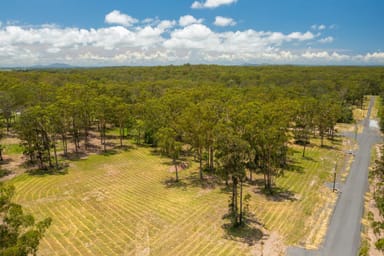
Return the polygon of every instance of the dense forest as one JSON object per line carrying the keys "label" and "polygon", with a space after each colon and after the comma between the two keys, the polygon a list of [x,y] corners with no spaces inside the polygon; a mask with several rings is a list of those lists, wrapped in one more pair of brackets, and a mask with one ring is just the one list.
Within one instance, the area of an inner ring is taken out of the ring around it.
{"label": "dense forest", "polygon": [[[302,145],[302,156],[312,137],[320,137],[322,144],[325,139],[334,139],[336,122],[353,122],[352,109],[363,104],[364,95],[377,95],[384,92],[384,68],[376,67],[310,67],[276,66],[244,67],[236,66],[185,66],[108,68],[51,70],[5,71],[0,73],[0,102],[2,133],[13,132],[21,139],[24,152],[30,164],[42,171],[50,172],[62,168],[60,160],[74,153],[93,151],[91,137],[96,133],[105,152],[109,150],[107,131],[118,128],[121,148],[129,138],[137,143],[157,147],[165,155],[169,156],[175,166],[175,182],[179,182],[178,169],[181,157],[192,156],[198,163],[200,180],[213,176],[218,178],[226,185],[231,187],[232,194],[229,208],[234,224],[241,224],[243,220],[243,203],[242,186],[244,182],[251,181],[253,173],[262,173],[266,193],[274,193],[274,178],[284,172],[289,156],[289,142]],[[0,139],[0,161],[2,147]]]}

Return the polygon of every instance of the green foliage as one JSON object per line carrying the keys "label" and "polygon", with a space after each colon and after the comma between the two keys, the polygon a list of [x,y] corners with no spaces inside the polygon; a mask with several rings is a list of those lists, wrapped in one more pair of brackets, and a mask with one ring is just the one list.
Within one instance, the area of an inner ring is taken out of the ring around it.
{"label": "green foliage", "polygon": [[0,169],[0,178],[5,176],[9,174],[10,172],[8,170]]}
{"label": "green foliage", "polygon": [[350,105],[344,104],[341,106],[339,120],[338,118],[337,122],[344,123],[352,123],[353,121],[353,115],[352,106]]}
{"label": "green foliage", "polygon": [[369,256],[369,245],[368,241],[364,239],[361,244],[359,251],[359,256]]}
{"label": "green foliage", "polygon": [[[210,170],[206,175],[221,176],[232,188],[232,205],[237,222],[244,208],[237,205],[238,199],[243,200],[243,196],[238,194],[238,186],[245,182],[245,173],[263,173],[265,190],[272,192],[277,178],[282,175],[289,162],[288,147],[292,134],[296,142],[304,144],[303,157],[306,145],[317,136],[323,141],[327,137],[333,138],[337,121],[347,122],[351,121],[351,105],[362,105],[365,93],[383,93],[383,68],[339,67],[292,67],[288,66],[236,67],[185,65],[186,66],[83,69],[67,71],[33,71],[0,73],[0,121],[5,122],[5,128],[14,127],[14,120],[17,120],[16,129],[26,155],[42,169],[58,168],[57,143],[61,142],[64,157],[73,148],[75,153],[88,152],[94,131],[98,132],[104,152],[108,144],[107,130],[118,128],[121,147],[125,136],[125,129],[135,136],[138,143],[144,142],[153,146],[158,146],[172,161],[176,168],[181,153],[191,153],[199,164],[200,180],[204,181],[203,170]],[[29,234],[24,240],[33,240]],[[380,197],[377,205],[382,206]]]}
{"label": "green foliage", "polygon": [[383,251],[384,253],[384,238],[382,238],[378,240],[375,244],[375,245],[377,249]]}
{"label": "green foliage", "polygon": [[31,254],[36,255],[40,241],[44,233],[51,223],[51,219],[47,218],[41,221],[36,223],[33,216],[25,213],[20,205],[12,203],[11,200],[15,191],[15,187],[8,185],[1,184],[0,185],[0,215],[2,222],[0,225],[0,255],[29,255]]}

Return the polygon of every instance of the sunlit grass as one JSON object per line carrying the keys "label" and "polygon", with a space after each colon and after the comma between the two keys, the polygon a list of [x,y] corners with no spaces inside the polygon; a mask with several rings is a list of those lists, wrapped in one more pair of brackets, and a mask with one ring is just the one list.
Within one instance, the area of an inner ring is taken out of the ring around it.
{"label": "sunlit grass", "polygon": [[[51,216],[54,221],[40,247],[40,255],[130,255],[141,252],[145,255],[182,255],[219,255],[251,255],[252,248],[241,242],[225,239],[225,231],[222,226],[226,221],[222,219],[227,210],[229,194],[223,191],[221,186],[203,189],[197,181],[197,164],[180,173],[181,182],[177,185],[169,181],[175,176],[169,170],[169,160],[153,153],[151,148],[139,148],[109,155],[91,155],[86,159],[73,162],[67,175],[30,176],[25,173],[11,181],[17,187],[16,201],[39,218]],[[325,186],[325,182],[331,182],[334,163],[342,154],[339,150],[341,143],[333,144],[326,140],[327,148],[319,148],[319,140],[313,140],[312,144],[307,150],[306,157],[302,158],[302,147],[292,146],[293,153],[290,157],[293,167],[276,180],[277,188],[293,194],[279,201],[274,201],[274,197],[267,196],[260,191],[259,186],[247,186],[246,190],[251,194],[251,209],[257,219],[271,232],[278,232],[284,239],[287,244],[300,244],[310,247],[317,246],[323,237],[324,227],[328,222],[330,210],[335,200],[335,195]]]}

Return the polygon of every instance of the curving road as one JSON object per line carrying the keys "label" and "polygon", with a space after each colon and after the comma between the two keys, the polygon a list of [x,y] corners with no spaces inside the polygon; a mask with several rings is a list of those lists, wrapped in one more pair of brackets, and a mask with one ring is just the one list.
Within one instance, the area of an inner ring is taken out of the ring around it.
{"label": "curving road", "polygon": [[368,169],[370,162],[371,147],[381,141],[378,127],[370,126],[370,115],[372,107],[374,103],[374,97],[371,97],[367,116],[363,122],[363,132],[357,136],[357,140],[360,148],[355,153],[355,157],[351,167],[349,175],[345,183],[341,189],[341,193],[338,199],[327,233],[323,247],[316,251],[307,250],[300,248],[290,248],[286,251],[288,256],[357,256],[360,245],[361,221],[363,215],[364,205],[364,196],[368,188]]}

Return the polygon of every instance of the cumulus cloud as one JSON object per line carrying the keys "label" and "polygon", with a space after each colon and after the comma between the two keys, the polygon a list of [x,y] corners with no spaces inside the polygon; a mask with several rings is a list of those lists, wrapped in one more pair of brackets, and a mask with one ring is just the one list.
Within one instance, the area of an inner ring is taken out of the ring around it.
{"label": "cumulus cloud", "polygon": [[183,27],[193,24],[200,23],[204,22],[203,21],[203,19],[197,19],[191,15],[184,15],[186,16],[181,16],[179,20],[179,25]]}
{"label": "cumulus cloud", "polygon": [[368,53],[362,57],[365,62],[372,62],[384,64],[384,52],[374,52],[372,53]]}
{"label": "cumulus cloud", "polygon": [[207,0],[204,2],[202,2],[196,1],[192,3],[191,8],[195,9],[212,8],[216,8],[223,5],[229,5],[237,2],[237,0]]}
{"label": "cumulus cloud", "polygon": [[319,42],[324,44],[327,43],[332,43],[334,40],[335,39],[331,36],[327,36],[329,37],[322,38],[318,40]]}
{"label": "cumulus cloud", "polygon": [[[148,19],[140,21],[120,22],[116,25],[93,29],[87,29],[71,27],[61,27],[53,25],[27,26],[3,24],[0,28],[0,66],[23,66],[61,62],[79,66],[128,65],[151,65],[195,63],[237,64],[248,63],[301,64],[384,64],[384,52],[378,51],[359,55],[347,54],[334,50],[320,49],[306,49],[307,45],[321,42],[328,43],[333,41],[333,37],[322,37],[320,31],[293,31],[289,33],[284,33],[277,31],[260,31],[252,29],[232,31],[226,30],[219,32],[190,15],[180,17],[178,21],[170,20]],[[230,25],[230,21],[218,22],[222,25]],[[131,16],[118,12],[121,16]]]}
{"label": "cumulus cloud", "polygon": [[214,23],[214,25],[224,27],[228,26],[232,26],[236,25],[236,22],[231,18],[224,17],[220,16],[216,16]]}
{"label": "cumulus cloud", "polygon": [[137,22],[138,22],[138,20],[128,15],[124,14],[117,10],[114,10],[106,15],[105,18],[105,22],[109,24],[116,24],[126,26],[131,26]]}

